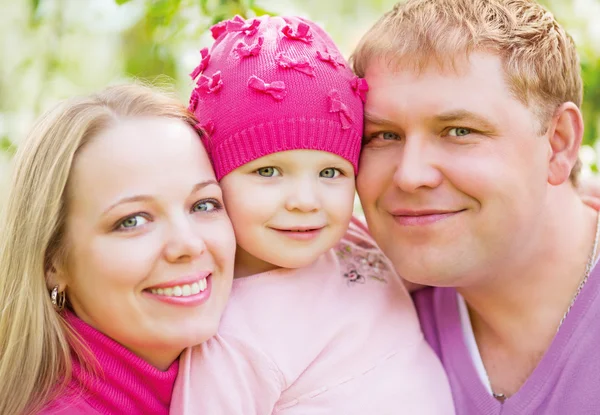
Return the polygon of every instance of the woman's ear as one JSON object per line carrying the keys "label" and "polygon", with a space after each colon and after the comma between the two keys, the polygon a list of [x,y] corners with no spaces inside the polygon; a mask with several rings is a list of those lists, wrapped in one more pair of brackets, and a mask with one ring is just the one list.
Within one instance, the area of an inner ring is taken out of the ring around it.
{"label": "woman's ear", "polygon": [[55,286],[59,285],[59,292],[63,292],[66,287],[66,280],[64,271],[62,266],[60,266],[53,261],[53,262],[48,268],[46,272],[46,283],[48,290],[52,290]]}
{"label": "woman's ear", "polygon": [[584,126],[581,112],[577,106],[570,101],[559,106],[551,120],[550,128],[547,133],[551,151],[549,160],[548,183],[552,185],[559,185],[570,179],[570,174],[578,159],[580,146],[582,141]]}

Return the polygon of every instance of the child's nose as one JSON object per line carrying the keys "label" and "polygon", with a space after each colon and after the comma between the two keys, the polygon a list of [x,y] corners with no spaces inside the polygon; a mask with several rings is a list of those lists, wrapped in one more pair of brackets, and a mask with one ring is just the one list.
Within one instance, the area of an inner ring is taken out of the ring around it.
{"label": "child's nose", "polygon": [[318,211],[321,207],[320,198],[318,190],[318,184],[316,180],[304,178],[304,179],[295,181],[290,187],[287,194],[286,205],[286,209],[291,211],[296,210],[304,212]]}

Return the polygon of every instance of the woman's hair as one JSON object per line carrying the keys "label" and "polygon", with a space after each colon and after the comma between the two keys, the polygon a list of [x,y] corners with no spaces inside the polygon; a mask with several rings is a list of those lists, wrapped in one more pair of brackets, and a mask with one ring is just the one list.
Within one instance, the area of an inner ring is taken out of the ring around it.
{"label": "woman's hair", "polygon": [[53,264],[63,261],[68,250],[64,236],[68,195],[66,189],[73,162],[80,149],[100,132],[127,117],[163,117],[179,119],[194,127],[197,122],[192,114],[175,98],[146,86],[134,84],[111,87],[90,96],[68,100],[41,117],[18,149],[14,162],[14,171],[8,194],[0,221],[0,385],[0,414],[34,414],[64,389],[71,379],[73,356],[85,365],[90,364],[77,337],[51,303],[46,275]]}

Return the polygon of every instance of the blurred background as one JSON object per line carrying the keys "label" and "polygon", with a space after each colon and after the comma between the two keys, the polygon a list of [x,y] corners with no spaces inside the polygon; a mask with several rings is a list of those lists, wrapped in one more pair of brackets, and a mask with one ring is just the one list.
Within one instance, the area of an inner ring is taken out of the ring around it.
{"label": "blurred background", "polygon": [[[110,84],[121,83],[136,78],[164,84],[172,84],[183,101],[187,102],[192,83],[188,75],[199,62],[199,50],[212,42],[208,28],[213,24],[237,14],[247,17],[265,14],[293,14],[307,17],[317,22],[329,32],[347,58],[363,33],[386,11],[394,5],[395,0],[83,0],[0,0],[0,130],[0,199],[3,193],[10,167],[10,158],[38,115],[61,99],[98,90]],[[581,154],[584,164],[584,176],[597,171],[597,153],[600,148],[600,56],[600,0],[547,0],[543,2],[574,37],[580,51],[585,88],[584,116],[586,121],[585,144]]]}

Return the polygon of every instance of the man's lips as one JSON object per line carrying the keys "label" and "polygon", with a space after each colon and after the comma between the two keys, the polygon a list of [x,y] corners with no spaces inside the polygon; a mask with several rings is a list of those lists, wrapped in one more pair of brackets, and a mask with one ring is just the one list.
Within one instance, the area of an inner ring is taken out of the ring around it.
{"label": "man's lips", "polygon": [[398,224],[405,226],[422,226],[431,224],[452,217],[466,210],[464,209],[453,210],[441,209],[421,209],[417,210],[407,209],[400,209],[390,212]]}

